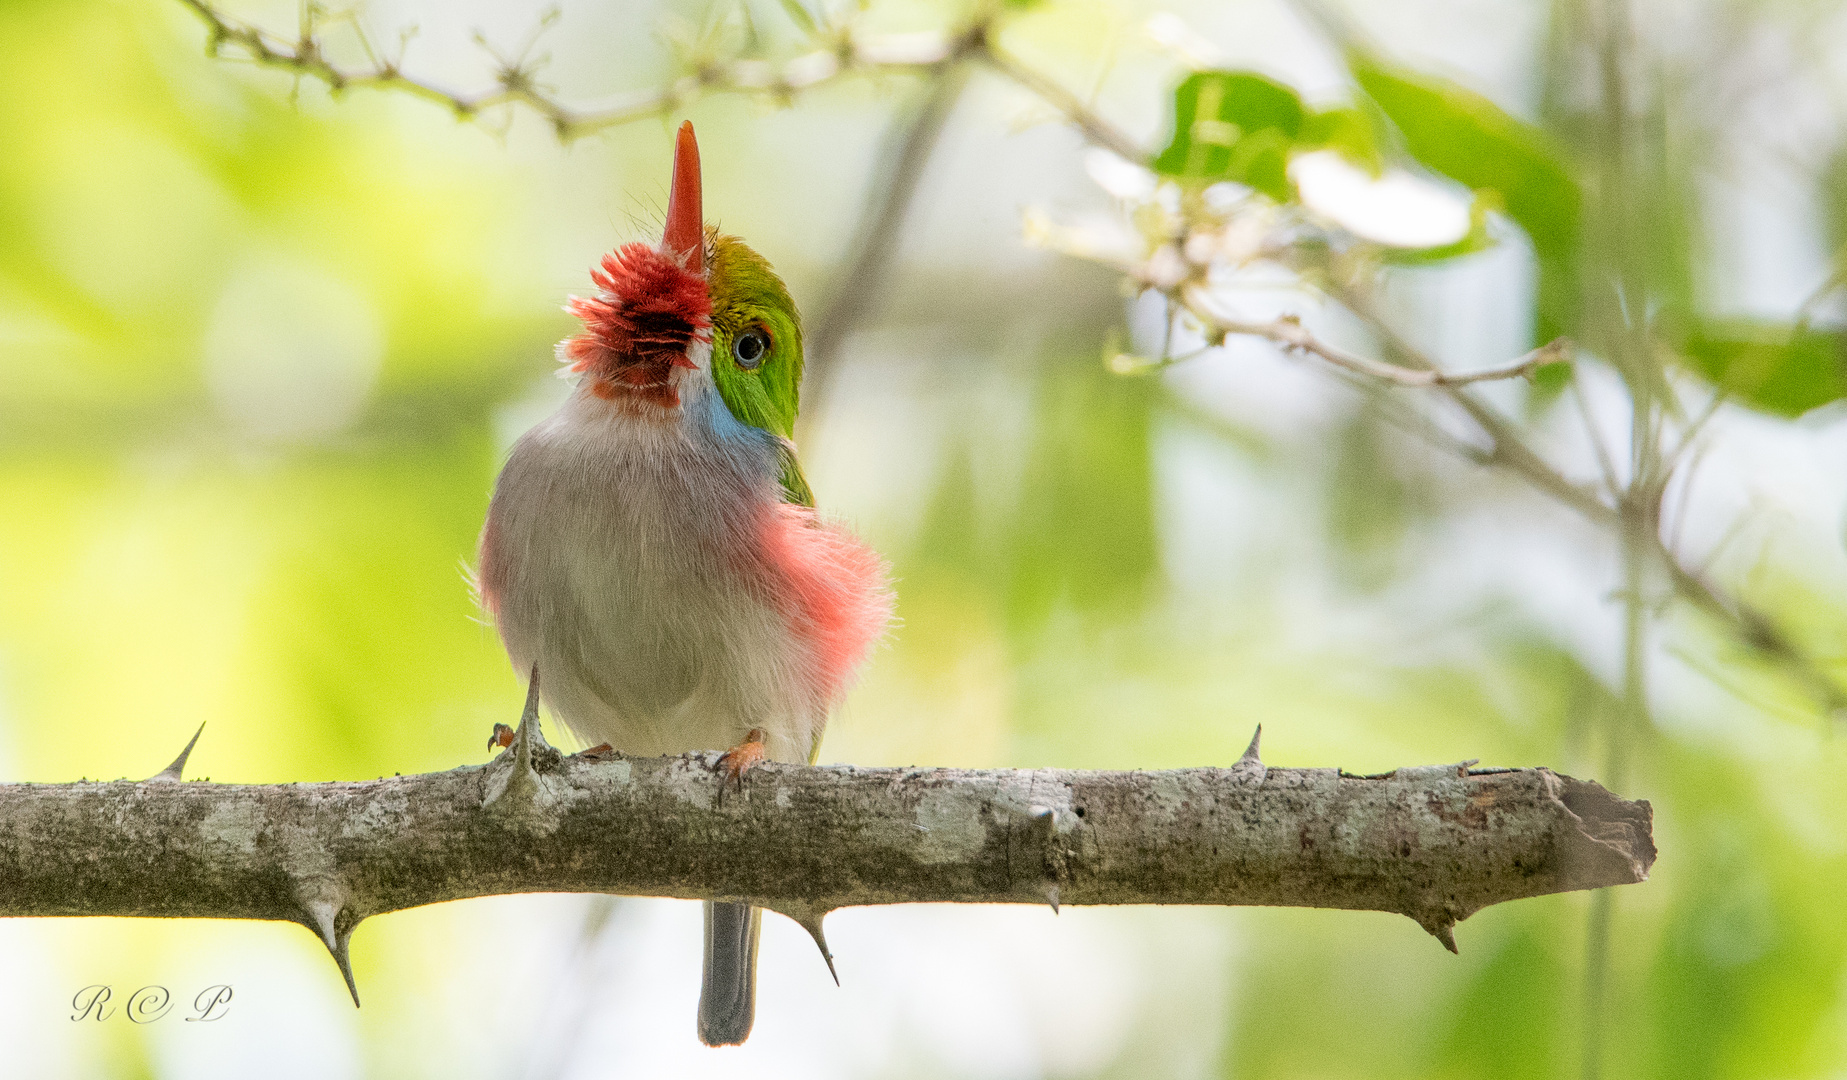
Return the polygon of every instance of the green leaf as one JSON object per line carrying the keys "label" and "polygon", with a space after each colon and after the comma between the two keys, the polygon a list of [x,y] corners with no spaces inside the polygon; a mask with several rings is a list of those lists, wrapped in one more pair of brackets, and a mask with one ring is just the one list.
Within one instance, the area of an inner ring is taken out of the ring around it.
{"label": "green leaf", "polygon": [[1308,114],[1296,92],[1273,79],[1247,72],[1205,71],[1190,75],[1175,92],[1174,138],[1152,163],[1155,171],[1171,176],[1209,180],[1234,180],[1246,183],[1279,201],[1289,201],[1294,195],[1286,174],[1287,156],[1301,133]]}
{"label": "green leaf", "polygon": [[1574,371],[1572,362],[1561,360],[1543,364],[1533,370],[1531,378],[1538,392],[1549,397],[1562,392],[1569,383]]}
{"label": "green leaf", "polygon": [[1757,409],[1791,418],[1847,396],[1847,331],[1763,323],[1737,322],[1699,328],[1683,345],[1683,352],[1706,378]]}
{"label": "green leaf", "polygon": [[1581,225],[1581,191],[1562,155],[1539,130],[1509,115],[1482,96],[1442,79],[1392,68],[1363,51],[1352,50],[1348,61],[1359,85],[1401,132],[1407,151],[1425,166],[1478,190],[1497,191],[1509,216],[1529,235],[1542,261],[1562,260],[1575,249]]}
{"label": "green leaf", "polygon": [[1297,148],[1301,150],[1332,149],[1352,164],[1365,169],[1376,178],[1383,173],[1385,163],[1373,122],[1357,108],[1337,108],[1315,112],[1306,118],[1297,141]]}

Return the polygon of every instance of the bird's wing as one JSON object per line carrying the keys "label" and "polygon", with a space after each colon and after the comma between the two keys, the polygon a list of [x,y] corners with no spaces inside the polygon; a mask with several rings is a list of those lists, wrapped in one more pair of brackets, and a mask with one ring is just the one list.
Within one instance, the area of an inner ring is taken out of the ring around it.
{"label": "bird's wing", "polygon": [[779,478],[785,502],[812,508],[816,505],[814,497],[803,472],[793,443],[782,439],[779,444]]}

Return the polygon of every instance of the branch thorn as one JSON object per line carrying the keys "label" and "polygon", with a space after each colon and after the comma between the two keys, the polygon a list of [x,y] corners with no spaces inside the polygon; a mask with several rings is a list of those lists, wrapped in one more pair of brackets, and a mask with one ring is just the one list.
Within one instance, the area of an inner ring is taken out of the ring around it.
{"label": "branch thorn", "polygon": [[1453,931],[1454,923],[1445,923],[1430,932],[1453,954],[1459,954]]}
{"label": "branch thorn", "polygon": [[203,730],[204,725],[203,721],[199,728],[173,762],[160,772],[148,778],[145,782],[179,782],[183,779],[182,772],[187,760]]}
{"label": "branch thorn", "polygon": [[350,962],[349,946],[352,932],[357,924],[341,934],[336,931],[337,908],[331,903],[324,901],[315,901],[305,905],[308,913],[315,923],[313,927],[339,968],[356,1008],[361,1007]]}
{"label": "branch thorn", "polygon": [[830,973],[838,987],[840,983],[833,956],[826,942],[822,922],[828,910],[806,903],[798,902],[784,907],[771,908],[791,919],[807,931],[821,953]]}
{"label": "branch thorn", "polygon": [[1267,775],[1267,767],[1261,759],[1259,748],[1262,724],[1258,724],[1244,755],[1230,768],[1233,784],[1242,787],[1257,787],[1263,783]]}

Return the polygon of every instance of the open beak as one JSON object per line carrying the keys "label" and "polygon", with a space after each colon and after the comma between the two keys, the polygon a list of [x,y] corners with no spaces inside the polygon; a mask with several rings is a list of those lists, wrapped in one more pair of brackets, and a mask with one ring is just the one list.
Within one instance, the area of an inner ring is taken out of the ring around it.
{"label": "open beak", "polygon": [[676,259],[683,259],[685,268],[696,275],[704,272],[705,231],[703,226],[701,173],[698,147],[691,122],[686,120],[678,130],[673,175],[662,245],[666,254]]}

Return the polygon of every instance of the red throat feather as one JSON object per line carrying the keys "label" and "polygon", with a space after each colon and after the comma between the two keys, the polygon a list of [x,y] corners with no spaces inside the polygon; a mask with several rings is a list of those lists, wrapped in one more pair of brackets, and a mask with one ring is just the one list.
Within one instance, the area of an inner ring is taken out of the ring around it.
{"label": "red throat feather", "polygon": [[711,304],[705,272],[699,157],[689,121],[679,131],[666,227],[660,248],[632,242],[605,256],[591,275],[600,292],[592,298],[570,297],[566,310],[584,322],[585,331],[567,340],[561,348],[572,369],[589,375],[591,391],[604,398],[632,397],[671,409],[679,403],[670,376],[673,367],[695,368],[685,354],[694,341],[710,343]]}

